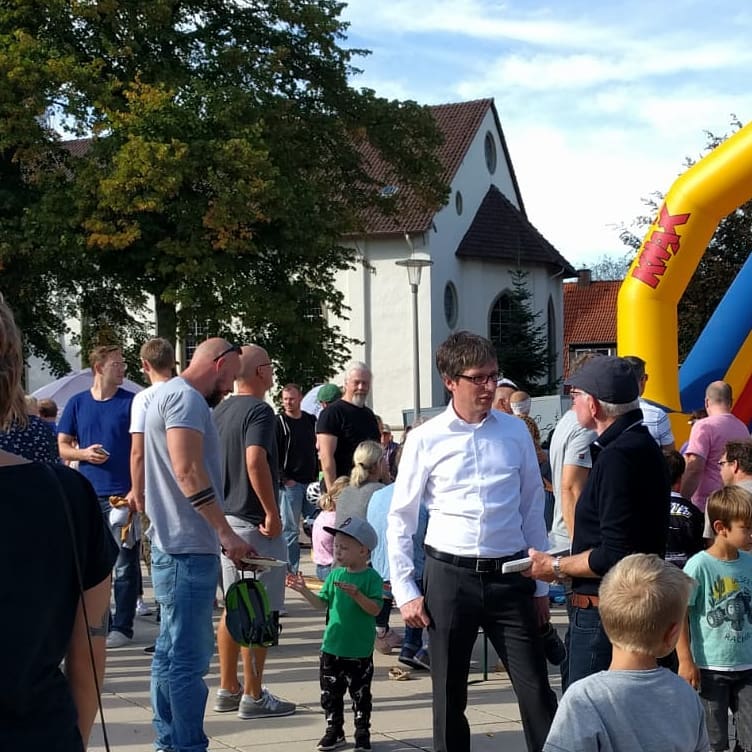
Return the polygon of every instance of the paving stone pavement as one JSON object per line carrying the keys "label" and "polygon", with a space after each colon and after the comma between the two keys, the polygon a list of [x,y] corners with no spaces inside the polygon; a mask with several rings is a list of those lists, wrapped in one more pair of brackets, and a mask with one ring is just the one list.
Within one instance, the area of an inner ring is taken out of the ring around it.
{"label": "paving stone pavement", "polygon": [[[283,630],[279,646],[269,651],[263,680],[272,693],[297,704],[297,712],[293,716],[255,720],[241,720],[233,713],[216,713],[211,710],[218,685],[218,666],[216,654],[206,678],[209,694],[204,727],[209,740],[209,750],[234,750],[244,752],[305,752],[314,750],[324,731],[324,718],[319,704],[318,653],[324,623],[323,614],[315,611],[297,594],[288,590],[286,596],[287,616],[282,618]],[[153,641],[159,628],[153,617],[137,617],[134,642],[126,647],[108,651],[103,700],[110,749],[121,752],[154,752],[149,695],[150,656],[142,649]],[[372,744],[375,752],[403,752],[432,749],[431,688],[428,672],[413,671],[409,681],[389,680],[389,669],[398,665],[396,649],[390,657],[374,653],[375,673],[373,684]],[[497,656],[489,649],[490,669],[487,682],[483,680],[482,667],[483,649],[481,636],[476,644],[471,670],[467,713],[471,727],[473,752],[525,752],[525,746],[516,701],[507,674],[493,672]],[[101,725],[97,719],[89,745],[90,752],[104,752]],[[352,749],[352,717],[346,701],[345,730],[349,744],[344,749]],[[562,633],[566,618],[564,609],[553,609],[553,619]],[[154,604],[148,578],[145,573],[145,601]],[[402,629],[398,609],[392,612],[392,626]],[[559,689],[558,670],[552,668],[551,681],[553,688]],[[302,568],[306,575],[313,575],[313,565],[306,561]]]}

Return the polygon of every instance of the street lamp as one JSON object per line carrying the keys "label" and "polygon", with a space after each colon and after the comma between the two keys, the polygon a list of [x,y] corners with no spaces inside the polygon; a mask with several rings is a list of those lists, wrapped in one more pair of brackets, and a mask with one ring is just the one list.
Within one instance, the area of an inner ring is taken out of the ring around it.
{"label": "street lamp", "polygon": [[418,288],[420,283],[422,268],[431,266],[433,262],[427,259],[416,258],[413,256],[407,259],[395,261],[397,265],[406,268],[412,295],[413,343],[414,412],[413,423],[420,417],[420,388],[419,343],[418,300]]}

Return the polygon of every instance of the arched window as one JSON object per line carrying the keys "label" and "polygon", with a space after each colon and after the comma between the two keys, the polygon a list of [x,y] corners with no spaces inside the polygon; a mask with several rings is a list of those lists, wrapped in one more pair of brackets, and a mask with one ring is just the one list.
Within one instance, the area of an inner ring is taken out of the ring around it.
{"label": "arched window", "polygon": [[496,299],[491,307],[489,317],[489,338],[498,349],[504,347],[512,339],[512,298],[509,292],[503,292]]}
{"label": "arched window", "polygon": [[548,383],[553,384],[556,380],[557,376],[556,371],[556,363],[557,357],[556,344],[557,338],[555,309],[552,297],[549,297],[547,312],[547,348],[548,370]]}

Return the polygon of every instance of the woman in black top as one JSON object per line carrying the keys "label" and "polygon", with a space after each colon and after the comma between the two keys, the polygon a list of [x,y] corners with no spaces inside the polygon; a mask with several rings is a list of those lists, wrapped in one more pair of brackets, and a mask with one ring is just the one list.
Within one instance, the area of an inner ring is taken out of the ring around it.
{"label": "woman in black top", "polygon": [[[74,553],[77,549],[99,686],[103,677],[110,588],[110,572],[117,555],[116,543],[105,526],[93,489],[81,475],[60,465],[46,465],[0,450],[0,512],[3,522],[4,541],[0,549],[0,570],[3,574],[0,596],[4,617],[0,622],[0,661],[5,679],[0,684],[0,747],[7,750],[84,752],[96,712],[97,698]],[[22,361],[20,338],[10,311],[0,297],[0,424],[6,425],[23,417],[25,409],[20,384]],[[67,518],[66,504],[72,517],[73,534]],[[64,672],[58,667],[64,661]]]}

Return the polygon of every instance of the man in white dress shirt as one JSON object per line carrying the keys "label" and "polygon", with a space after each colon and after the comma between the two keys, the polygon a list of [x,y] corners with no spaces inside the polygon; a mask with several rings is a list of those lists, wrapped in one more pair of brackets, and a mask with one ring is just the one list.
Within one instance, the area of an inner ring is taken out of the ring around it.
{"label": "man in white dress shirt", "polygon": [[[505,664],[518,699],[528,750],[541,750],[556,709],[556,698],[549,685],[540,628],[548,619],[548,586],[515,574],[501,574],[502,563],[524,556],[529,546],[548,546],[544,517],[544,493],[534,446],[524,422],[491,408],[499,370],[493,344],[486,339],[466,331],[452,334],[438,349],[435,362],[447,389],[452,395],[451,403],[442,414],[413,430],[405,444],[388,522],[387,538],[393,592],[407,626],[429,627],[435,752],[470,752],[470,728],[465,714],[470,656],[481,625]],[[425,543],[424,598],[413,578],[413,542],[421,504],[428,508],[429,520]]]}

